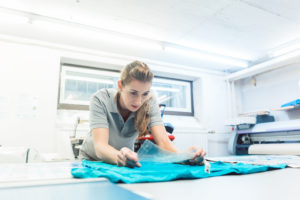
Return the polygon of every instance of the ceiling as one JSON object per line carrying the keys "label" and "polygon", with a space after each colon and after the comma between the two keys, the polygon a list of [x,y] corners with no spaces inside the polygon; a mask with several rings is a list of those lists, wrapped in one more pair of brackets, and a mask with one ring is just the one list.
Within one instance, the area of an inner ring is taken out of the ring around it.
{"label": "ceiling", "polygon": [[[138,36],[138,38],[170,45],[197,50],[219,56],[234,58],[248,62],[250,66],[268,59],[268,53],[291,41],[297,41],[300,37],[300,0],[294,0],[285,1],[279,0],[189,0],[115,0],[10,0],[4,1],[0,0],[0,6],[1,10],[11,9],[28,13],[38,16],[43,16],[57,19],[110,31],[117,34],[129,36]],[[86,37],[80,44],[78,39],[65,38],[58,36],[54,37],[45,33],[43,37],[39,34],[34,35],[35,30],[26,33],[8,24],[6,30],[2,27],[1,34],[8,34],[21,35],[38,39],[45,39],[63,43],[70,39],[69,44],[73,44],[94,49],[159,61],[195,67],[224,71],[235,71],[243,68],[226,64],[218,63],[187,56],[179,56],[173,53],[164,52],[164,47],[158,51],[146,50],[146,47],[132,49],[125,46],[112,45],[89,41]]]}

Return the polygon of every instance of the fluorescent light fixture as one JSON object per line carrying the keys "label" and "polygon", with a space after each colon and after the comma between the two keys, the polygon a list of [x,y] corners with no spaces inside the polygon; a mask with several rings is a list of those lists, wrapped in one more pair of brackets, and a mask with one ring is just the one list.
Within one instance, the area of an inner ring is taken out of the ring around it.
{"label": "fluorescent light fixture", "polygon": [[196,49],[183,48],[172,46],[166,46],[165,49],[167,51],[181,55],[194,57],[202,60],[206,60],[212,62],[223,64],[231,65],[244,68],[248,67],[248,62],[244,60],[240,60],[224,56],[220,55],[205,53],[200,51],[194,50]]}
{"label": "fluorescent light fixture", "polygon": [[25,24],[28,23],[29,19],[28,17],[20,15],[18,15],[10,13],[1,12],[1,9],[0,12],[0,22],[9,23],[21,23]]}
{"label": "fluorescent light fixture", "polygon": [[277,62],[278,62],[291,59],[295,57],[300,56],[300,49],[293,51],[278,57],[274,58],[273,60]]}
{"label": "fluorescent light fixture", "polygon": [[58,23],[52,21],[40,19],[34,19],[32,23],[33,25],[46,30],[59,31],[63,32],[76,34],[77,29],[73,27],[68,27],[68,26],[64,24]]}
{"label": "fluorescent light fixture", "polygon": [[179,92],[179,89],[171,88],[161,87],[157,87],[153,86],[155,87],[151,87],[151,89],[156,90],[162,91],[175,92]]}
{"label": "fluorescent light fixture", "polygon": [[81,26],[79,25],[77,26],[73,24],[63,23],[56,21],[44,19],[34,19],[32,23],[33,25],[45,30],[52,31],[59,33],[63,33],[68,34],[71,36],[75,35],[84,37],[89,38],[103,38],[107,36],[108,35],[103,35],[103,34],[96,31],[92,31],[86,28],[79,27]]}
{"label": "fluorescent light fixture", "polygon": [[113,42],[111,43],[130,45],[134,46],[143,47],[149,49],[161,50],[162,49],[160,41],[149,40],[129,35],[111,31],[99,28],[81,24],[65,21],[46,19],[40,19],[38,18],[33,20],[33,25],[47,30],[61,32],[72,35],[76,35],[82,37],[89,38],[93,38]]}
{"label": "fluorescent light fixture", "polygon": [[300,56],[300,49],[290,53],[288,53],[284,55],[276,57],[272,59],[258,64],[246,69],[236,72],[227,76],[226,79],[229,81],[234,81],[248,77],[254,76],[254,75],[262,73],[268,71],[283,67],[291,64],[298,60]]}
{"label": "fluorescent light fixture", "polygon": [[283,55],[296,50],[300,49],[300,42],[295,44],[294,44],[281,48],[280,49],[271,51],[269,54],[271,57],[275,57]]}
{"label": "fluorescent light fixture", "polygon": [[179,45],[194,49],[196,49],[203,52],[209,52],[212,54],[216,54],[226,56],[237,59],[242,60],[251,60],[252,58],[251,56],[243,54],[236,52],[231,51],[227,49],[221,49],[217,47],[215,47],[211,45],[201,45],[195,44],[191,42],[187,41],[183,41],[177,44],[179,44]]}

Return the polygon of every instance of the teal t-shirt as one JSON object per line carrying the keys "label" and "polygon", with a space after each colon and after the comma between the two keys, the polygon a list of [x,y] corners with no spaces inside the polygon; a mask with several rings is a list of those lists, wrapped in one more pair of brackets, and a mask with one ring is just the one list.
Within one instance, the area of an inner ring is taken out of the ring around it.
{"label": "teal t-shirt", "polygon": [[194,166],[170,163],[148,162],[141,162],[141,167],[130,168],[126,167],[120,167],[102,162],[95,162],[83,160],[80,167],[73,168],[71,172],[74,178],[90,178],[103,177],[107,178],[112,182],[136,183],[143,182],[157,182],[174,180],[179,179],[189,179],[204,178],[224,175],[229,174],[247,174],[268,171],[266,170],[280,169],[284,168],[288,165],[284,164],[270,165],[256,165],[239,163],[235,164],[219,162],[210,163],[210,174],[204,171],[205,166]]}

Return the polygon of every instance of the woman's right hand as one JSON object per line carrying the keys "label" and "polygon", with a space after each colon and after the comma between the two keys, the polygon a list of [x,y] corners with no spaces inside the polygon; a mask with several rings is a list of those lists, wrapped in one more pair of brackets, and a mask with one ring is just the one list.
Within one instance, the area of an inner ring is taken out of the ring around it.
{"label": "woman's right hand", "polygon": [[141,167],[141,165],[138,161],[138,157],[137,153],[136,153],[132,151],[128,148],[127,147],[122,147],[117,155],[117,165],[120,166],[124,166],[132,168],[137,167]]}

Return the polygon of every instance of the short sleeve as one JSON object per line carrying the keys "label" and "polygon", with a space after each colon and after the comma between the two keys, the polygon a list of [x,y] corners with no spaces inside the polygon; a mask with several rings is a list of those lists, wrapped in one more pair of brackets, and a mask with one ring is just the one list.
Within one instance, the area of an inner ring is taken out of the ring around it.
{"label": "short sleeve", "polygon": [[107,114],[107,109],[104,103],[95,95],[91,98],[90,103],[90,130],[92,130],[95,128],[107,128],[109,127],[108,123]]}
{"label": "short sleeve", "polygon": [[150,112],[150,125],[149,123],[150,128],[157,125],[163,125],[163,122],[161,116],[161,112],[159,108],[159,106],[157,102],[155,97],[154,96],[149,100]]}

